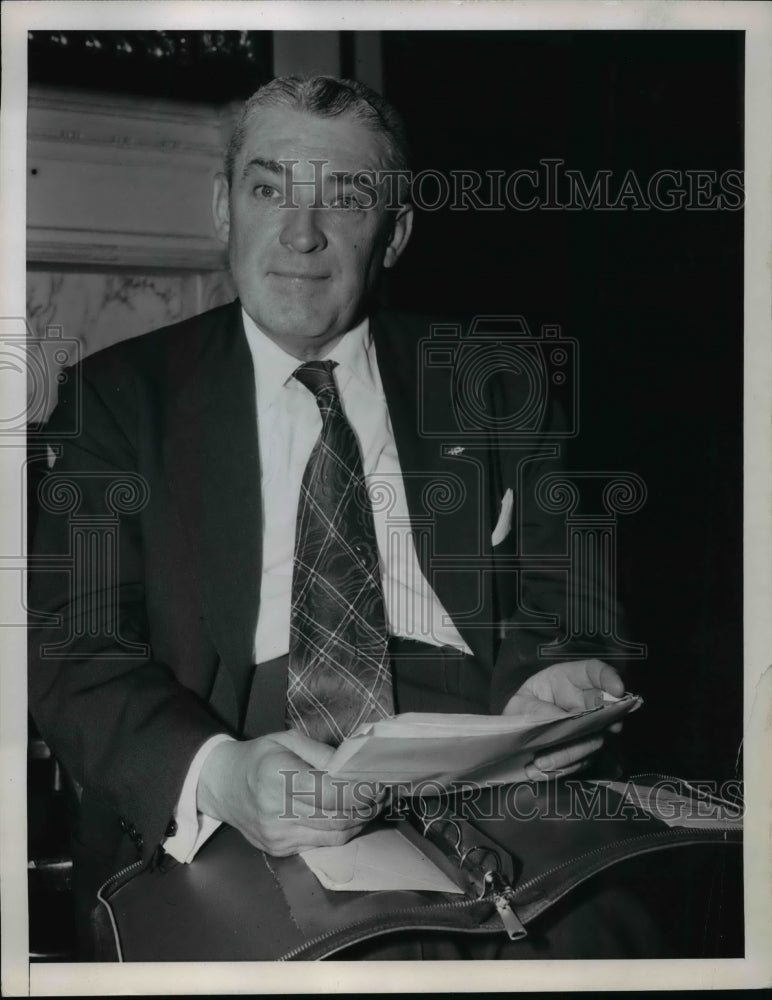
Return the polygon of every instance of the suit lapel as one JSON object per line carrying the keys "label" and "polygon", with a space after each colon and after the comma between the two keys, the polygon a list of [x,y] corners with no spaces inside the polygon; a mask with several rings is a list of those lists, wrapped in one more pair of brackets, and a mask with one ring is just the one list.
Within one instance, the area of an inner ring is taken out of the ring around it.
{"label": "suit lapel", "polygon": [[[487,443],[473,442],[459,430],[451,395],[450,372],[444,385],[425,387],[421,340],[430,335],[430,323],[387,316],[375,316],[371,322],[378,362],[395,438],[421,570],[470,648],[483,662],[492,663],[494,627],[490,540],[493,499],[491,491],[491,464]],[[426,537],[429,528],[429,545],[419,544],[419,537]],[[447,427],[447,434],[436,432]]]}
{"label": "suit lapel", "polygon": [[[190,546],[191,564],[198,578],[209,634],[234,683],[238,705],[244,708],[252,677],[253,648],[262,568],[262,509],[253,366],[237,302],[223,312],[192,353],[176,361],[176,389],[169,404],[164,449],[168,478]],[[372,326],[378,362],[396,442],[414,536],[426,538],[430,544],[416,546],[421,569],[467,644],[483,662],[492,662],[494,637],[490,534],[500,502],[492,489],[493,470],[488,447],[452,429],[456,426],[449,376],[444,391],[430,393],[432,427],[448,427],[447,435],[427,434],[419,401],[422,390],[420,336],[429,336],[429,327],[416,329],[415,322],[374,316]]]}
{"label": "suit lapel", "polygon": [[221,658],[233,680],[238,704],[243,708],[252,674],[253,647],[258,608],[262,553],[262,517],[253,366],[241,319],[239,302],[235,302],[201,342],[198,351],[179,360],[179,387],[171,404],[165,446],[165,458],[170,485],[188,536],[193,567],[198,577],[208,629]]}

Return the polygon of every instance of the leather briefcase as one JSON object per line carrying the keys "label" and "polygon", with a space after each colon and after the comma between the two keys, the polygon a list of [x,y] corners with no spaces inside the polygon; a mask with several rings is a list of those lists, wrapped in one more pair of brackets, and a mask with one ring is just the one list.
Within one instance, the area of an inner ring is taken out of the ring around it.
{"label": "leather briefcase", "polygon": [[[250,845],[235,829],[222,826],[188,866],[166,857],[151,869],[120,871],[101,888],[95,916],[101,961],[233,961],[319,959],[344,956],[347,947],[397,931],[452,931],[460,934],[526,936],[529,925],[564,896],[598,874],[629,860],[673,850],[735,852],[739,861],[742,840],[741,807],[697,793],[679,780],[648,776],[624,787],[621,783],[566,781],[481,789],[476,796],[462,795],[423,802],[422,807],[404,804],[391,821],[464,890],[462,894],[410,891],[341,892],[325,890],[300,856],[273,858]],[[643,808],[644,793],[655,797],[664,789],[657,809]]]}

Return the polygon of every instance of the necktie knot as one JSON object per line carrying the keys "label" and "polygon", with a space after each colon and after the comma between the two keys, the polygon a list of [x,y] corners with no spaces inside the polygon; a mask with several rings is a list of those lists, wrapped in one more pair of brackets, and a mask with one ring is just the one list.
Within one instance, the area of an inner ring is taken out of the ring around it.
{"label": "necktie knot", "polygon": [[293,377],[313,393],[318,401],[321,393],[329,397],[330,393],[337,397],[337,388],[333,376],[333,369],[337,366],[337,362],[329,360],[321,360],[304,363],[293,372]]}

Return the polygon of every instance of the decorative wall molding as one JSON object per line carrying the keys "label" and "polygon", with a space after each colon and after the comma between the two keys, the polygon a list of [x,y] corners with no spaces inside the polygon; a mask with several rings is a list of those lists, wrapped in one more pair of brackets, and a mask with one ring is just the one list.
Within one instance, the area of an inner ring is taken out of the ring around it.
{"label": "decorative wall molding", "polygon": [[219,243],[213,248],[208,241],[177,237],[156,237],[152,240],[144,239],[133,234],[100,234],[87,231],[77,233],[71,229],[63,231],[32,229],[27,243],[28,259],[31,264],[46,264],[68,266],[78,265],[119,268],[204,271],[222,271],[227,265],[227,253]]}
{"label": "decorative wall molding", "polygon": [[29,93],[28,130],[29,137],[27,230],[29,262],[206,270],[223,268],[224,250],[214,234],[210,208],[213,177],[222,166],[222,151],[230,134],[238,105],[201,105],[150,98],[61,91],[35,86]]}
{"label": "decorative wall molding", "polygon": [[241,102],[232,102],[222,105],[211,105],[129,95],[118,95],[36,86],[29,89],[28,139],[33,140],[70,143],[85,143],[110,147],[117,145],[171,152],[184,150],[220,158]]}

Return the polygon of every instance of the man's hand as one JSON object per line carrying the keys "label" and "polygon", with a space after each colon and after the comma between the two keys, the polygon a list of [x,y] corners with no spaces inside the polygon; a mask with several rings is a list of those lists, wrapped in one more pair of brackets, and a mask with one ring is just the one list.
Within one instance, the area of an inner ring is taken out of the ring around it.
{"label": "man's hand", "polygon": [[313,847],[341,845],[354,837],[377,812],[386,793],[357,785],[355,796],[352,785],[332,784],[328,774],[322,773],[334,750],[291,730],[244,742],[228,741],[217,745],[207,757],[198,783],[197,804],[200,811],[235,827],[255,846],[274,856],[287,856]]}
{"label": "man's hand", "polygon": [[[527,679],[505,706],[502,715],[527,714],[536,719],[558,718],[593,706],[597,695],[605,691],[619,698],[624,692],[624,684],[615,669],[599,660],[592,659],[555,664],[544,669]],[[591,755],[599,750],[603,744],[603,736],[596,736],[585,740],[546,751],[524,769],[529,780],[540,780],[573,773],[586,765]],[[610,731],[617,732],[622,728],[621,722],[610,726]]]}

